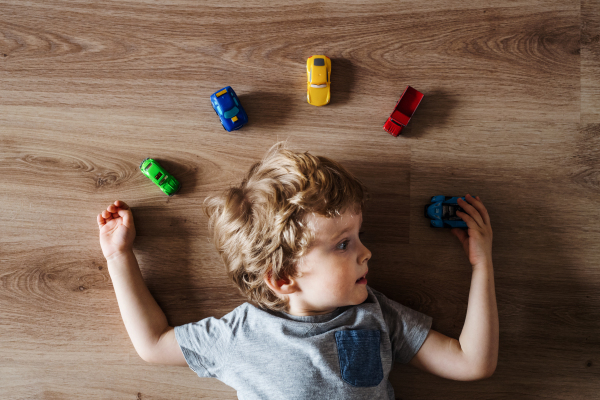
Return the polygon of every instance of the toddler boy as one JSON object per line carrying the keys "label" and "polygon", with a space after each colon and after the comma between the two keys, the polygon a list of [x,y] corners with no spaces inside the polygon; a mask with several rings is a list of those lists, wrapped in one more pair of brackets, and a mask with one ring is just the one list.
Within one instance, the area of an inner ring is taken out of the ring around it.
{"label": "toddler boy", "polygon": [[442,377],[458,380],[475,380],[491,376],[496,367],[498,350],[498,321],[491,254],[492,231],[488,214],[480,199],[469,196],[459,204],[467,213],[458,213],[468,226],[468,233],[459,229],[451,230],[462,244],[474,269],[466,319],[459,341],[431,329],[432,318],[391,300],[367,285],[368,263],[372,253],[360,241],[363,208],[368,195],[362,183],[338,163],[328,158],[289,151],[279,143],[272,147],[263,160],[254,164],[239,186],[228,189],[223,195],[206,199],[205,208],[214,243],[224,262],[229,276],[249,301],[220,319],[210,318],[177,327],[169,327],[164,314],[145,286],[132,248],[135,232],[130,208],[123,201],[116,201],[98,216],[101,247],[106,258],[125,326],[140,357],[149,363],[188,366],[201,377],[214,377],[236,389],[240,399],[394,399],[394,392],[388,378],[394,362],[407,363]]}

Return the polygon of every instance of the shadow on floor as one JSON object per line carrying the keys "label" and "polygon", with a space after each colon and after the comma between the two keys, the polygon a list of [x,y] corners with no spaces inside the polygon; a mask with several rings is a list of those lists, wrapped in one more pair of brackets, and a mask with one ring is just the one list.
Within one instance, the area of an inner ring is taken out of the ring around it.
{"label": "shadow on floor", "polygon": [[290,114],[292,107],[292,97],[288,94],[276,92],[261,92],[255,91],[248,94],[239,95],[240,101],[248,116],[248,124],[245,126],[252,126],[261,129],[277,129],[284,125]]}
{"label": "shadow on floor", "polygon": [[424,94],[424,96],[408,125],[403,130],[401,136],[412,138],[418,138],[426,135],[430,128],[443,126],[447,124],[449,117],[454,109],[457,108],[459,100],[457,96],[447,91],[438,89]]}
{"label": "shadow on floor", "polygon": [[350,99],[354,86],[355,78],[355,71],[356,69],[351,60],[343,58],[331,58],[332,63],[331,84],[332,85],[331,92],[331,99],[329,103],[339,105],[348,103]]}

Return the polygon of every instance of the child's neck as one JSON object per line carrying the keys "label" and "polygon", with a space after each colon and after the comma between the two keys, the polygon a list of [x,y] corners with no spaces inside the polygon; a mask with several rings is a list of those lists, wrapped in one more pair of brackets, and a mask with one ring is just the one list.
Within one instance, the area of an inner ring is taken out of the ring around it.
{"label": "child's neck", "polygon": [[289,306],[285,313],[295,316],[309,316],[322,315],[330,313],[336,310],[337,307],[322,309],[317,309],[308,305],[301,305],[296,303],[290,299]]}

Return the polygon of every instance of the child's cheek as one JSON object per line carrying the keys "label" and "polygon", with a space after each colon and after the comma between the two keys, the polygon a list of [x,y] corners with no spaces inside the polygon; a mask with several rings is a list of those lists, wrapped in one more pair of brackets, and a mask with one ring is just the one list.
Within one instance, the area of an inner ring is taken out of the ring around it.
{"label": "child's cheek", "polygon": [[348,278],[340,275],[336,275],[334,280],[330,281],[330,289],[335,298],[338,299],[343,298],[348,290]]}

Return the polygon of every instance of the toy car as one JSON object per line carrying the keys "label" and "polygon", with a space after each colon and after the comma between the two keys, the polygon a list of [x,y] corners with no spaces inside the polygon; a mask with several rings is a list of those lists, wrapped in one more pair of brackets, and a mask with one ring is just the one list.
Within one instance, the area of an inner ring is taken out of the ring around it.
{"label": "toy car", "polygon": [[396,105],[393,112],[385,123],[383,129],[393,136],[397,137],[405,126],[407,125],[424,96],[423,94],[410,86],[407,87],[401,96]]}
{"label": "toy car", "polygon": [[307,58],[307,100],[310,105],[321,106],[328,104],[330,101],[330,86],[331,64],[331,60],[327,57],[323,55],[315,55]]}
{"label": "toy car", "polygon": [[458,198],[461,198],[466,201],[464,197],[454,197],[439,195],[441,196],[432,196],[430,204],[426,204],[424,210],[425,217],[430,219],[430,226],[438,228],[467,228],[467,224],[460,217],[456,215],[456,211],[465,212],[457,203]]}
{"label": "toy car", "polygon": [[181,186],[180,182],[171,175],[161,166],[154,160],[150,158],[146,158],[140,165],[140,171],[157,185],[165,193],[170,196],[174,195],[180,190]]}
{"label": "toy car", "polygon": [[210,98],[213,108],[219,117],[223,128],[229,132],[239,129],[248,122],[248,117],[233,89],[229,85],[211,95]]}

